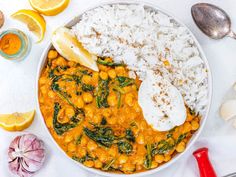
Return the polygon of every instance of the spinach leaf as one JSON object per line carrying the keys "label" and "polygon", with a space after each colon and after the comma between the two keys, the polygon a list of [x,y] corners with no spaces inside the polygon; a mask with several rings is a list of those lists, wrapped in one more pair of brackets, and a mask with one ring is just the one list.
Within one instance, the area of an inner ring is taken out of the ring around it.
{"label": "spinach leaf", "polygon": [[58,122],[58,115],[61,108],[61,105],[60,107],[59,103],[56,102],[54,105],[53,123],[53,127],[54,129],[58,135],[61,135],[72,128],[74,128],[78,124],[80,120],[75,118],[77,117],[77,113],[74,117],[71,118],[72,122],[73,123],[67,123],[63,124]]}
{"label": "spinach leaf", "polygon": [[147,153],[145,157],[144,166],[146,169],[150,169],[152,164],[152,145],[151,144],[147,144],[146,147]]}
{"label": "spinach leaf", "polygon": [[116,159],[113,159],[103,167],[102,170],[106,171],[110,169],[110,167],[114,164],[115,160]]}
{"label": "spinach leaf", "polygon": [[95,88],[94,86],[87,84],[82,84],[82,90],[85,92],[93,91]]}
{"label": "spinach leaf", "polygon": [[106,119],[103,117],[101,121],[101,125],[106,125],[107,123]]}
{"label": "spinach leaf", "polygon": [[171,143],[171,141],[175,141],[171,138],[170,138],[166,140],[161,140],[161,141],[157,143],[157,145],[154,144],[152,150],[152,154],[153,156],[157,154],[161,154],[161,155],[166,153],[171,150],[175,147],[175,143]]}
{"label": "spinach leaf", "polygon": [[77,145],[81,143],[81,141],[83,134],[79,135],[76,139],[76,145]]}
{"label": "spinach leaf", "polygon": [[124,66],[124,64],[122,63],[118,63],[110,62],[106,61],[101,58],[98,58],[97,63],[103,65],[112,67],[119,66]]}
{"label": "spinach leaf", "polygon": [[115,138],[113,132],[111,128],[107,127],[95,127],[95,130],[91,130],[85,127],[83,130],[84,132],[88,137],[96,142],[101,145],[107,147],[111,147],[111,145],[112,145]]}
{"label": "spinach leaf", "polygon": [[128,141],[135,142],[135,138],[133,133],[131,129],[126,129],[125,133],[126,133],[125,137]]}
{"label": "spinach leaf", "polygon": [[118,76],[117,79],[119,83],[120,88],[121,87],[125,87],[131,85],[135,83],[135,80],[134,79],[122,76]]}
{"label": "spinach leaf", "polygon": [[176,141],[176,144],[179,144],[182,140],[186,138],[186,132],[185,134],[181,134]]}
{"label": "spinach leaf", "polygon": [[97,90],[96,95],[96,103],[98,108],[102,108],[102,107],[106,108],[109,107],[107,100],[107,98],[109,94],[109,86],[108,88],[109,83],[109,79],[105,80],[100,79],[99,81]]}
{"label": "spinach leaf", "polygon": [[125,140],[122,140],[117,143],[119,152],[121,153],[130,154],[132,152],[133,148],[133,147],[129,142]]}
{"label": "spinach leaf", "polygon": [[86,154],[86,155],[80,158],[75,156],[72,156],[72,159],[81,163],[84,163],[86,161],[92,160],[92,161],[97,159],[92,157],[88,154]]}

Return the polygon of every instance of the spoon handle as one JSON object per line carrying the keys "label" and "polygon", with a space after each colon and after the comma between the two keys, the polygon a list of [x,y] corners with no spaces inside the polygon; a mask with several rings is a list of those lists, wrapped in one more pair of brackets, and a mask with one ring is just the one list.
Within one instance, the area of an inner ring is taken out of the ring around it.
{"label": "spoon handle", "polygon": [[235,33],[232,31],[230,31],[227,36],[232,38],[235,39],[236,39],[236,33]]}

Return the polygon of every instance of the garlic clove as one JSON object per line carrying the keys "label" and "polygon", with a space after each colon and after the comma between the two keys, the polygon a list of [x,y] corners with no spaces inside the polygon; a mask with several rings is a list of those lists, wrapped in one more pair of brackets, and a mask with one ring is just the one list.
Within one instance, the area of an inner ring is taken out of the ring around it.
{"label": "garlic clove", "polygon": [[220,115],[223,119],[227,121],[228,120],[234,117],[235,115],[236,117],[236,100],[229,100],[227,101],[221,105],[220,111]]}

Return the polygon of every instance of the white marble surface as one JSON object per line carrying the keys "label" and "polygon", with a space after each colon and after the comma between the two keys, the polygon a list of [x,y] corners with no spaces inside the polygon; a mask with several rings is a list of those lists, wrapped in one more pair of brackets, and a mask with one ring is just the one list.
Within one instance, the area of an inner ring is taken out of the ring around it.
{"label": "white marble surface", "polygon": [[[95,0],[72,0],[68,8],[62,13],[54,17],[45,17],[47,24],[47,32],[44,40],[41,44],[36,44],[34,38],[28,31],[26,27],[19,23],[14,21],[10,17],[11,14],[19,9],[31,8],[27,0],[0,0],[0,8],[4,13],[6,17],[6,22],[4,26],[0,31],[14,27],[21,29],[31,36],[32,40],[32,49],[29,55],[24,61],[16,62],[6,61],[0,57],[0,113],[6,113],[18,111],[26,111],[35,108],[36,104],[35,81],[36,75],[36,71],[40,56],[45,46],[50,41],[50,35],[54,29],[63,24],[84,9],[92,5],[103,1]],[[218,41],[212,40],[208,38],[200,32],[194,24],[190,13],[190,9],[193,4],[200,1],[194,0],[145,0],[154,3],[160,7],[168,11],[187,25],[199,41],[209,61],[213,76],[213,101],[209,117],[203,132],[200,137],[208,140],[220,138],[226,139],[227,137],[236,139],[236,130],[232,127],[231,123],[225,123],[218,115],[218,108],[233,84],[236,80],[236,59],[235,55],[236,47],[236,41],[228,38]],[[24,132],[31,132],[37,135],[46,142],[47,150],[47,160],[43,168],[34,176],[39,177],[63,177],[68,176],[79,177],[92,176],[82,170],[68,159],[57,149],[44,128],[37,113],[33,124]],[[196,167],[192,160],[191,152],[189,152],[173,166],[154,176],[170,176],[174,175],[177,177],[184,176],[184,168],[195,172],[191,175],[197,176]],[[12,176],[7,169],[7,158],[6,153],[10,142],[18,133],[11,133],[0,129],[0,177],[8,177]],[[236,32],[236,0],[207,0],[204,2],[210,2],[220,6],[228,12],[232,19],[232,25]],[[229,163],[230,164],[219,172],[222,175],[232,171],[235,164]],[[213,162],[216,166],[220,166],[220,162],[213,159],[219,159],[212,157]],[[219,141],[219,145],[223,148],[230,144],[222,144]],[[189,164],[183,167],[180,164]],[[232,93],[230,96],[233,97]],[[190,164],[187,163],[189,160]]]}

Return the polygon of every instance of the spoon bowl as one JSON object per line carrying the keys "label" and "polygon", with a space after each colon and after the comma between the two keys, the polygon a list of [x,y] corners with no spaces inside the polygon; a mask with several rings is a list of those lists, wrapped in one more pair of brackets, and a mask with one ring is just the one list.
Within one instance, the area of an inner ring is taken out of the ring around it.
{"label": "spoon bowl", "polygon": [[201,31],[211,38],[216,39],[221,39],[225,37],[226,36],[232,37],[236,39],[236,35],[231,30],[231,22],[230,18],[226,12],[222,9],[214,5],[206,3],[199,3],[192,6],[191,11],[192,16],[196,24],[200,29]]}

